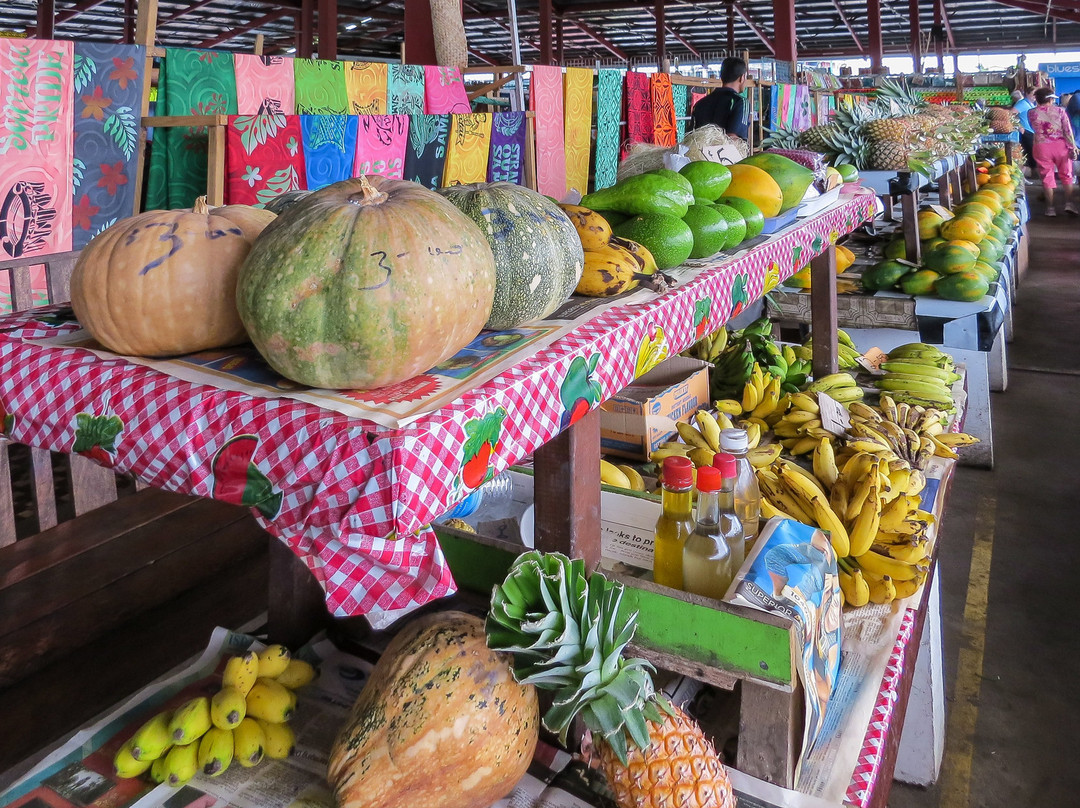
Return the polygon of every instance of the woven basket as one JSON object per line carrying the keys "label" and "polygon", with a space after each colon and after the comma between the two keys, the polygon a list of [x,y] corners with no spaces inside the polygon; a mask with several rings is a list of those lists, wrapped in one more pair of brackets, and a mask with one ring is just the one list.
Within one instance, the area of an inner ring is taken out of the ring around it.
{"label": "woven basket", "polygon": [[462,18],[460,0],[430,0],[435,51],[438,65],[464,67],[468,65],[467,41]]}

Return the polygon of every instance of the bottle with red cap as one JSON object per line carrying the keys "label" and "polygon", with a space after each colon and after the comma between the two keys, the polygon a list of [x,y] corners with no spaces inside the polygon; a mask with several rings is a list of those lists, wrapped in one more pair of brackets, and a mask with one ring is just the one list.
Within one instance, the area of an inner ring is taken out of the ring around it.
{"label": "bottle with red cap", "polygon": [[742,524],[735,510],[736,458],[731,454],[719,453],[714,458],[714,466],[700,468],[697,473],[698,504],[695,526],[683,546],[683,590],[716,599],[723,597],[742,563],[744,550],[744,537]]}
{"label": "bottle with red cap", "polygon": [[662,468],[661,497],[662,511],[656,523],[654,545],[654,581],[659,584],[677,589],[683,589],[683,547],[694,526],[692,507],[692,495],[694,483],[694,466],[688,458],[674,456],[665,458]]}

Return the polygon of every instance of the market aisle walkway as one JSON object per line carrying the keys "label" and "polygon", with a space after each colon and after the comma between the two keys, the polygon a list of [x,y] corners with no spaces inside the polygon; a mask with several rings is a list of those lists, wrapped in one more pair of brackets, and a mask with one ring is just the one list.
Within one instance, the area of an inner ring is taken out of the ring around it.
{"label": "market aisle walkway", "polygon": [[[926,789],[894,785],[889,808],[1062,808],[1080,803],[1080,765],[1076,763],[1075,739],[1080,720],[1080,700],[1076,688],[1080,665],[1080,637],[1075,596],[1080,590],[1080,429],[1076,419],[1080,390],[1080,222],[1074,217],[1043,218],[1036,200],[1029,271],[1022,282],[1015,312],[1015,339],[1009,347],[1009,390],[992,395],[996,466],[992,472],[961,468],[954,482],[946,514],[940,560],[943,599],[948,733],[942,776],[934,787]],[[988,580],[978,573],[988,568]]]}

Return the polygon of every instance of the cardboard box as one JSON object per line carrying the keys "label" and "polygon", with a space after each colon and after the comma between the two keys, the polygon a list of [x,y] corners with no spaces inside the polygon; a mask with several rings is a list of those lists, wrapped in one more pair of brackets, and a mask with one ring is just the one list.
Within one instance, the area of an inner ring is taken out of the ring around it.
{"label": "cardboard box", "polygon": [[709,363],[695,359],[677,356],[663,362],[601,405],[601,448],[607,454],[637,459],[647,459],[650,453],[676,431],[676,421],[689,421],[697,410],[709,404]]}

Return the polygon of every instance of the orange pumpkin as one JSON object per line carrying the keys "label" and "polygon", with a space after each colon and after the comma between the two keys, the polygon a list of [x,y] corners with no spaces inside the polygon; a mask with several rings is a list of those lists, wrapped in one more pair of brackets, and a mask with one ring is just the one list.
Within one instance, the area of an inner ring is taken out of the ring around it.
{"label": "orange pumpkin", "polygon": [[106,349],[124,355],[162,357],[233,345],[247,341],[247,335],[236,308],[237,273],[259,232],[276,217],[273,213],[239,204],[210,209],[201,197],[192,210],[150,211],[122,220],[95,237],[82,251],[71,278],[71,302],[80,324]]}
{"label": "orange pumpkin", "polygon": [[422,617],[407,625],[386,648],[332,748],[327,775],[339,808],[444,808],[486,808],[510,792],[526,771],[536,746],[538,727],[538,703],[534,687],[518,685],[512,677],[509,656],[488,649],[482,620],[461,612],[443,612]]}

